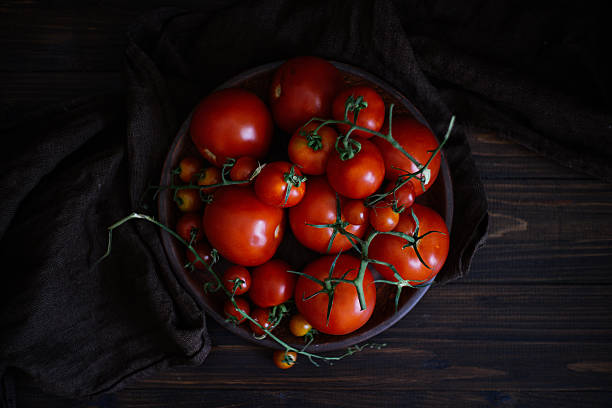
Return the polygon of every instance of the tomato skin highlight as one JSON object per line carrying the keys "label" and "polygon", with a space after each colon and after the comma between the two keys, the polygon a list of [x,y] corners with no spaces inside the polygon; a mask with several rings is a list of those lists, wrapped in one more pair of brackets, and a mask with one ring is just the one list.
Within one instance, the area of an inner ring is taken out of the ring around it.
{"label": "tomato skin highlight", "polygon": [[214,191],[212,203],[208,204],[204,212],[203,223],[204,231],[212,246],[218,250],[219,254],[232,263],[245,266],[251,266],[260,265],[272,258],[283,237],[284,231],[284,214],[282,209],[269,206],[261,202],[256,196],[251,186],[223,186]]}
{"label": "tomato skin highlight", "polygon": [[276,366],[281,369],[288,369],[292,367],[297,360],[297,353],[292,351],[284,351],[278,350],[273,353],[273,360]]}
{"label": "tomato skin highlight", "polygon": [[[430,130],[415,119],[407,116],[399,116],[393,118],[392,127],[392,136],[407,152],[423,165],[428,161],[432,153],[428,152],[435,150],[439,145],[436,138]],[[394,147],[386,140],[377,137],[373,139],[380,151],[383,157],[386,171],[385,176],[388,180],[395,181],[399,175],[409,173],[413,173],[419,170],[415,164],[400,151]],[[413,185],[416,197],[427,191],[436,179],[439,172],[442,154],[438,153],[431,162],[428,167],[430,174],[429,180],[425,185],[425,190],[421,187],[421,182],[414,177],[410,181]],[[388,124],[385,124],[382,133],[388,133]]]}
{"label": "tomato skin highlight", "polygon": [[289,300],[293,295],[297,275],[289,272],[290,268],[289,264],[279,259],[273,259],[253,269],[251,273],[252,281],[251,288],[249,291],[249,296],[253,303],[262,308],[277,306]]}
{"label": "tomato skin highlight", "polygon": [[[367,103],[367,107],[359,111],[356,125],[378,132],[381,128],[385,120],[385,106],[382,97],[372,88],[368,86],[354,86],[346,89],[337,94],[333,101],[332,114],[334,120],[344,120],[345,106],[346,101],[351,95],[355,98],[362,96]],[[352,136],[359,136],[365,139],[371,138],[374,134],[357,129],[353,131]],[[351,126],[344,124],[336,124],[341,134],[346,134],[349,130]],[[348,111],[348,120],[354,124],[354,112]]]}
{"label": "tomato skin highlight", "polygon": [[288,186],[285,176],[291,172],[293,166],[293,171],[298,178],[302,176],[300,169],[288,162],[278,161],[266,164],[257,177],[256,177],[254,186],[257,197],[263,202],[271,206],[283,208],[293,207],[299,203],[302,199],[306,190],[306,181],[299,182],[298,186],[292,185],[288,197],[286,197]]}
{"label": "tomato skin highlight", "polygon": [[215,166],[220,167],[225,163],[227,159],[248,156],[258,159],[262,158],[267,154],[272,137],[273,129],[273,124],[270,112],[262,100],[253,93],[244,89],[230,88],[214,92],[202,100],[195,109],[191,120],[190,133],[193,142],[202,155]]}
{"label": "tomato skin highlight", "polygon": [[334,150],[330,156],[327,166],[327,177],[330,184],[334,190],[344,196],[355,199],[363,199],[376,192],[384,180],[385,174],[385,165],[381,154],[376,146],[370,141],[360,138],[355,138],[361,145],[361,149],[353,158],[346,160],[341,160],[339,153]]}
{"label": "tomato skin highlight", "polygon": [[312,122],[307,125],[298,129],[292,136],[289,142],[288,153],[290,161],[298,166],[301,172],[308,175],[321,175],[325,173],[328,159],[334,147],[337,136],[337,132],[332,128],[328,126],[321,127],[317,133],[321,139],[320,141],[321,145],[319,149],[315,150],[308,145],[307,137],[301,134],[302,131],[308,133],[317,129],[320,123]]}
{"label": "tomato skin highlight", "polygon": [[202,222],[202,218],[201,214],[197,213],[184,213],[178,220],[176,226],[176,231],[185,241],[190,242],[192,233],[192,231],[195,231],[194,243],[200,241],[203,236]]}
{"label": "tomato skin highlight", "polygon": [[310,56],[301,56],[289,60],[282,64],[274,73],[269,92],[269,100],[275,123],[283,130],[291,134],[299,127],[303,125],[313,117],[330,118],[333,99],[342,85],[342,74],[329,62],[321,58]]}
{"label": "tomato skin highlight", "polygon": [[[236,295],[241,295],[245,293],[250,289],[252,280],[250,272],[244,266],[236,265],[232,265],[226,269],[226,270],[223,274],[221,279],[224,286],[230,293],[233,293]],[[235,292],[234,292],[234,288],[236,279],[244,281],[238,285]]]}
{"label": "tomato skin highlight", "polygon": [[[434,232],[419,240],[416,246],[423,259],[431,269],[421,263],[412,247],[402,248],[407,242],[403,238],[389,235],[378,235],[371,242],[368,253],[370,258],[390,263],[395,266],[402,278],[409,281],[414,285],[429,281],[440,271],[447,257],[449,248],[449,234],[445,223],[441,216],[432,209],[415,203],[411,208],[419,221],[419,236],[431,231],[439,231],[443,234]],[[394,231],[402,232],[412,236],[415,228],[415,223],[412,217],[411,210],[407,209],[401,213],[399,222]],[[397,281],[391,268],[381,265],[375,265],[376,269],[386,280]]]}
{"label": "tomato skin highlight", "polygon": [[[326,253],[333,230],[329,228],[315,228],[306,224],[318,225],[325,224],[333,224],[336,220],[336,194],[329,184],[324,176],[313,176],[308,181],[308,188],[304,197],[299,204],[289,209],[289,219],[291,228],[298,241],[306,247],[321,253]],[[337,234],[334,240],[329,253],[335,253],[352,248],[351,242],[343,235]],[[360,238],[364,235],[367,228],[365,225],[349,225],[344,229]]]}
{"label": "tomato skin highlight", "polygon": [[[305,299],[322,289],[321,285],[303,276],[299,277],[296,285],[294,298],[298,310],[311,325],[317,330],[327,334],[340,335],[347,334],[356,330],[364,325],[372,315],[376,302],[376,289],[371,272],[366,269],[363,284],[366,306],[366,310],[361,310],[356,289],[351,283],[340,283],[336,285],[329,322],[327,322],[328,296],[326,293],[321,293],[309,299]],[[352,255],[340,254],[336,262],[332,277],[339,278],[343,276],[345,272],[349,271],[345,278],[351,280],[357,277],[360,264],[360,260]],[[302,272],[323,281],[329,276],[329,271],[336,256],[324,256],[308,264]]]}

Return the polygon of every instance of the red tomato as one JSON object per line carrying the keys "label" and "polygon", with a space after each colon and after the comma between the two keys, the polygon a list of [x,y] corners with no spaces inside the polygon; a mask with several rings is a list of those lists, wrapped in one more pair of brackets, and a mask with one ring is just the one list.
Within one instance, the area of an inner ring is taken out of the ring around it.
{"label": "red tomato", "polygon": [[[294,298],[298,310],[314,328],[324,333],[338,335],[346,334],[355,331],[366,323],[372,314],[376,301],[376,289],[371,272],[366,269],[363,284],[366,306],[366,310],[361,310],[356,289],[352,284],[340,283],[335,286],[332,309],[327,322],[328,294],[321,293],[308,299],[313,294],[322,289],[321,285],[301,275],[296,285]],[[357,277],[360,264],[360,260],[354,256],[343,254],[338,257],[332,275],[333,279],[343,277],[351,281]],[[331,266],[335,258],[334,256],[324,256],[308,264],[302,272],[322,281],[328,279]]]}
{"label": "red tomato", "polygon": [[179,209],[184,212],[191,212],[199,210],[202,206],[202,201],[199,193],[197,189],[191,188],[186,189],[181,189],[176,192],[175,201]]}
{"label": "red tomato", "polygon": [[382,206],[378,207],[369,207],[369,218],[371,226],[376,230],[384,232],[391,231],[395,228],[399,221],[400,214],[394,211],[392,206]]}
{"label": "red tomato", "polygon": [[[220,184],[222,180],[221,176],[221,172],[218,168],[214,167],[208,167],[202,171],[202,173],[198,179],[197,184],[200,186],[208,186],[218,184]],[[216,187],[204,187],[200,189],[204,193],[211,193]]]}
{"label": "red tomato", "polygon": [[[355,86],[346,89],[339,93],[335,98],[333,102],[332,115],[334,120],[344,120],[345,108],[347,99],[352,97],[355,102],[361,97],[368,106],[358,111],[358,113],[356,125],[378,132],[381,128],[385,120],[385,107],[383,99],[373,88],[366,86]],[[373,136],[372,133],[360,130],[354,130],[352,135],[364,138],[369,138]],[[344,134],[349,131],[350,126],[345,124],[337,124],[339,131]],[[354,117],[355,113],[355,109],[349,109],[348,114],[348,121],[355,123]],[[353,106],[357,105],[353,102]]]}
{"label": "red tomato", "polygon": [[302,173],[310,175],[321,175],[325,173],[328,159],[330,154],[334,147],[337,136],[336,130],[328,126],[321,127],[317,133],[317,135],[309,136],[310,132],[315,131],[319,124],[312,122],[306,126],[299,129],[294,133],[289,142],[288,152],[290,161],[298,165]]}
{"label": "red tomato", "polygon": [[231,180],[236,181],[241,181],[248,180],[251,176],[258,166],[258,161],[252,157],[244,156],[237,159],[234,165],[230,171],[230,176]]}
{"label": "red tomato", "polygon": [[202,168],[202,160],[195,157],[190,156],[182,159],[179,164],[178,169],[178,173],[179,177],[183,182],[187,183],[193,180],[195,176]]}
{"label": "red tomato", "polygon": [[[428,161],[432,153],[439,145],[436,138],[430,130],[415,119],[411,117],[403,116],[393,117],[392,136],[409,154],[423,165]],[[393,181],[402,174],[413,173],[419,170],[415,164],[400,151],[392,146],[389,142],[377,136],[374,141],[378,147],[384,159],[386,174],[386,178]],[[440,167],[440,153],[438,153],[429,165],[427,170],[424,173],[424,180],[427,180],[424,191],[419,180],[414,178],[409,181],[413,184],[416,196],[420,195],[432,185],[438,175]],[[381,133],[388,133],[388,125],[386,125]]]}
{"label": "red tomato", "polygon": [[202,218],[201,214],[195,213],[186,213],[181,216],[177,222],[176,227],[176,231],[182,238],[188,242],[191,240],[192,234],[194,234],[194,242],[200,241],[203,235],[202,224],[201,225]]}
{"label": "red tomato", "polygon": [[[441,233],[434,232],[417,241],[417,248],[421,256],[429,267],[428,269],[418,258],[413,247],[403,247],[408,243],[404,238],[388,235],[380,234],[373,239],[369,247],[368,254],[370,258],[389,263],[395,266],[402,278],[410,281],[414,285],[428,281],[434,277],[441,269],[447,257],[449,246],[449,234],[444,220],[432,209],[415,203],[411,208],[403,211],[400,216],[400,220],[395,230],[413,236],[415,229],[415,223],[411,213],[412,209],[419,222],[419,237],[430,231],[440,231]],[[379,265],[374,266],[386,280],[397,281],[390,267]]]}
{"label": "red tomato", "polygon": [[[296,166],[286,162],[279,161],[266,164],[257,177],[256,177],[254,186],[257,197],[263,202],[271,206],[284,208],[293,207],[301,201],[304,195],[306,188],[306,180]],[[287,191],[290,186],[288,196]]]}
{"label": "red tomato", "polygon": [[[398,209],[403,207],[407,209],[413,205],[415,198],[414,186],[411,182],[407,182],[398,189],[393,193],[388,196],[382,201],[388,205],[393,205],[394,201]],[[395,183],[396,182],[392,181],[387,183],[384,189],[385,192],[391,192],[395,187]]]}
{"label": "red tomato", "polygon": [[196,107],[191,120],[190,132],[192,140],[202,155],[217,167],[221,167],[228,158],[236,158],[244,156],[250,156],[257,159],[262,158],[266,155],[271,141],[273,130],[273,122],[267,107],[255,94],[243,89],[232,88],[220,90],[209,95]]}
{"label": "red tomato", "polygon": [[355,200],[345,199],[342,203],[342,212],[345,216],[347,221],[353,224],[358,225],[362,225],[366,223],[368,219],[368,210],[364,204],[362,200]]}
{"label": "red tomato", "polygon": [[293,316],[290,320],[289,325],[290,331],[294,336],[298,337],[302,337],[309,333],[312,329],[312,325],[299,313]]}
{"label": "red tomato", "polygon": [[[273,324],[270,320],[270,308],[257,308],[250,314],[253,319],[267,330],[270,331],[274,328]],[[253,322],[249,321],[249,325],[253,333],[257,336],[262,336],[266,334],[262,329]]]}
{"label": "red tomato", "polygon": [[257,267],[252,270],[252,284],[248,294],[253,302],[260,307],[270,307],[279,305],[290,299],[293,295],[297,275],[289,272],[290,266],[285,262],[279,259],[273,259]]}
{"label": "red tomato", "polygon": [[245,267],[238,265],[233,265],[226,269],[226,270],[223,274],[221,279],[224,286],[230,293],[234,293],[236,295],[241,295],[247,292],[250,288],[252,279],[249,271]]}
{"label": "red tomato", "polygon": [[331,110],[333,99],[343,84],[342,74],[330,63],[321,58],[309,56],[303,56],[291,59],[282,64],[276,71],[272,79],[269,96],[272,113],[277,124],[282,130],[291,133],[304,124],[313,117],[327,118],[331,116]]}
{"label": "red tomato", "polygon": [[278,350],[273,353],[273,360],[276,366],[281,369],[289,369],[294,365],[297,360],[297,353],[292,351],[284,351]]}
{"label": "red tomato", "polygon": [[[204,242],[199,242],[192,246],[198,254],[204,261],[207,265],[211,265],[212,261],[212,256],[211,254],[212,250],[208,244]],[[208,268],[201,261],[197,260],[195,256],[191,250],[187,248],[186,253],[186,257],[189,263],[191,263],[196,269],[201,270],[205,270]]]}
{"label": "red tomato", "polygon": [[376,146],[370,141],[360,138],[353,139],[361,144],[361,149],[353,158],[346,160],[341,160],[339,153],[334,150],[330,156],[327,166],[327,177],[329,182],[333,189],[342,195],[350,198],[361,199],[366,197],[376,192],[383,182],[385,174],[385,166],[381,154]]}
{"label": "red tomato", "polygon": [[247,266],[259,265],[271,259],[282,239],[284,231],[284,214],[282,209],[269,206],[258,200],[251,186],[223,186],[214,191],[212,203],[208,204],[204,212],[203,223],[204,231],[212,246],[218,250],[219,254],[232,263]]}
{"label": "red tomato", "polygon": [[[231,301],[232,300],[227,299],[224,304],[224,312],[227,317],[231,319],[235,319],[236,323],[240,324],[247,319],[236,308]],[[250,307],[248,301],[243,298],[239,297],[235,297],[234,299],[238,308],[244,312],[248,315],[250,314]]]}
{"label": "red tomato", "polygon": [[[307,225],[333,224],[336,220],[336,194],[327,181],[323,176],[309,178],[308,190],[300,203],[289,210],[290,225],[294,235],[300,243],[308,248],[322,253],[326,253],[333,232],[333,228],[318,228]],[[345,236],[338,233],[334,239],[329,253],[336,253],[353,247],[350,242]],[[344,228],[361,239],[366,231],[366,225],[349,225]]]}

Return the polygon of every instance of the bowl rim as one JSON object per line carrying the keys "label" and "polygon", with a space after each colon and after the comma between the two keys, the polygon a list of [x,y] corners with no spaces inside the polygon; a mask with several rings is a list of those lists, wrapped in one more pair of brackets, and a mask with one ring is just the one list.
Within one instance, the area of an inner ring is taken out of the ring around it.
{"label": "bowl rim", "polygon": [[[250,335],[239,327],[226,321],[227,320],[205,302],[194,282],[187,278],[184,267],[180,263],[172,251],[174,237],[165,231],[161,231],[163,247],[171,268],[180,285],[195,299],[197,304],[211,317],[227,330],[252,343],[276,349],[283,349],[281,345],[269,338],[257,339]],[[416,289],[407,301],[394,313],[388,318],[371,328],[357,335],[353,333],[343,336],[338,336],[338,341],[321,344],[312,343],[306,350],[310,352],[324,352],[342,349],[370,339],[394,325],[406,315],[421,299],[429,289],[431,285],[427,285]],[[421,112],[411,103],[409,99],[385,81],[359,67],[335,61],[329,60],[337,69],[359,76],[381,88],[399,102],[422,124],[435,134]],[[443,179],[445,184],[446,206],[445,221],[450,234],[452,224],[454,204],[452,182],[449,167],[443,151],[441,150],[441,163],[439,176]],[[236,86],[251,78],[275,69],[285,61],[281,60],[260,65],[242,72],[229,79],[215,88],[211,92]],[[162,169],[160,185],[164,185],[164,178],[170,173],[172,166],[172,156],[170,152],[174,152],[182,137],[188,134],[194,107],[180,127],[169,149]],[[169,190],[163,189],[158,196],[158,216],[161,222],[168,222],[161,217],[168,213],[169,197]]]}

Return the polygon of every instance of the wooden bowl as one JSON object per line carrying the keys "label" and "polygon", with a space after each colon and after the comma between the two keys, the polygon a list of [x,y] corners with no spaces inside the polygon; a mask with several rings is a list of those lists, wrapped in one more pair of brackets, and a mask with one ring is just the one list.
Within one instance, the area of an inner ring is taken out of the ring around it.
{"label": "wooden bowl", "polygon": [[[307,350],[311,352],[320,352],[341,349],[364,341],[380,333],[391,326],[407,314],[428,290],[429,286],[416,289],[404,288],[397,313],[394,308],[395,285],[378,284],[376,307],[370,319],[361,329],[346,335],[336,336],[319,333]],[[261,340],[255,339],[246,323],[238,326],[226,321],[223,311],[223,303],[226,298],[222,291],[215,293],[204,293],[204,284],[212,279],[207,272],[185,270],[185,247],[169,234],[162,232],[163,244],[171,265],[178,279],[187,291],[191,293],[206,313],[228,330],[250,341],[260,345],[278,349],[283,348],[270,338]],[[360,69],[342,63],[332,62],[343,73],[346,84],[353,85],[368,85],[373,87],[382,95],[387,108],[391,102],[395,104],[394,115],[409,114],[413,116],[419,121],[429,127],[420,112],[412,105],[408,99],[383,81]],[[444,218],[450,231],[453,213],[453,195],[450,175],[447,162],[442,154],[440,173],[436,181],[426,193],[419,197],[416,201],[433,208]],[[254,68],[239,75],[221,85],[218,89],[233,87],[240,87],[252,91],[266,102],[268,98],[268,90],[274,70],[283,62],[276,62]],[[185,155],[199,155],[189,136],[190,114],[176,136],[165,161],[161,178],[161,185],[170,185],[172,171]],[[306,263],[320,255],[301,246],[296,240],[287,225],[285,236],[276,256],[289,262],[292,267],[300,270]],[[169,190],[162,190],[158,199],[159,220],[173,229],[180,214],[173,201]],[[267,161],[286,160],[289,136],[276,128],[272,150]],[[297,348],[304,347],[303,339],[293,336],[288,329],[288,319],[284,319],[273,333],[289,344]],[[220,274],[230,264],[222,261],[214,266],[216,272]],[[377,272],[372,270],[376,279]]]}

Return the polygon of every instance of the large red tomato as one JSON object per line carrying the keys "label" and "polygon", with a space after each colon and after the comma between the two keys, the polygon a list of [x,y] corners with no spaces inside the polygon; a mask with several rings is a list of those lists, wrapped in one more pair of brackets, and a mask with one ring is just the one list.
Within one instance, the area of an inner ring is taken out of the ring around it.
{"label": "large red tomato", "polygon": [[[421,236],[431,231],[440,231],[431,233],[423,238],[419,239],[416,246],[422,258],[429,267],[428,269],[418,258],[414,248],[410,246],[406,247],[407,241],[400,237],[382,234],[375,237],[370,244],[367,257],[392,264],[404,280],[409,280],[414,285],[428,281],[434,277],[441,269],[446,259],[449,248],[449,234],[445,222],[439,214],[427,207],[415,203],[412,207],[403,211],[400,216],[400,220],[394,231],[402,232],[410,235],[414,234],[416,225],[412,216],[412,209],[419,222],[419,228],[418,235]],[[381,265],[374,266],[386,280],[397,281],[391,268]]]}
{"label": "large red tomato", "polygon": [[269,97],[272,113],[277,124],[284,131],[292,133],[314,116],[318,117],[327,118],[331,116],[331,110],[333,99],[342,86],[343,80],[341,73],[329,62],[321,58],[310,56],[303,56],[291,59],[282,64],[275,73],[270,86]]}
{"label": "large red tomato", "polygon": [[[432,153],[439,145],[433,133],[425,126],[412,117],[403,116],[393,117],[392,126],[392,136],[410,155],[423,165],[428,161]],[[414,173],[420,169],[400,151],[392,146],[389,142],[381,138],[377,137],[373,139],[383,156],[386,170],[386,178],[390,180],[395,180],[398,176],[408,173]],[[420,195],[428,189],[434,182],[439,172],[441,159],[439,152],[429,165],[427,170],[423,173],[426,181],[427,180],[424,191],[420,181],[415,178],[411,179],[416,196]],[[381,133],[388,133],[388,124],[387,123]]]}
{"label": "large red tomato", "polygon": [[273,259],[253,269],[251,274],[252,278],[252,283],[249,295],[252,301],[258,306],[263,308],[277,306],[289,300],[293,295],[297,275],[289,272],[290,268],[289,264],[279,259]]}
{"label": "large red tomato", "polygon": [[244,89],[230,88],[212,93],[199,103],[194,112],[191,120],[190,135],[195,145],[203,156],[216,166],[221,167],[229,157],[236,159],[243,156],[249,156],[259,159],[266,155],[271,141],[273,130],[273,122],[268,109],[262,100],[254,94]]}
{"label": "large red tomato", "polygon": [[284,231],[284,214],[282,209],[269,206],[258,200],[251,186],[225,186],[217,189],[213,194],[213,201],[206,206],[203,219],[203,227],[211,245],[218,250],[219,254],[231,262],[239,265],[250,266],[260,265],[272,258],[282,239]]}
{"label": "large red tomato", "polygon": [[360,138],[353,139],[361,144],[361,149],[354,157],[346,160],[342,160],[339,153],[335,149],[331,154],[327,164],[327,177],[329,182],[333,189],[344,196],[355,199],[362,199],[376,192],[384,180],[385,172],[385,166],[381,154],[376,146],[370,141]]}
{"label": "large red tomato", "polygon": [[[296,285],[294,298],[298,310],[314,328],[324,333],[338,335],[346,334],[355,331],[366,323],[372,314],[376,301],[376,290],[372,275],[369,270],[366,270],[363,283],[366,307],[365,311],[361,309],[355,285],[347,283],[340,283],[335,286],[332,309],[328,321],[327,314],[329,297],[325,292],[309,298],[313,294],[322,289],[321,285],[301,275]],[[333,279],[343,277],[351,281],[357,277],[360,265],[360,260],[354,256],[343,254],[338,257],[332,275]],[[330,269],[335,258],[334,256],[324,256],[308,264],[302,272],[324,282],[329,276]]]}
{"label": "large red tomato", "polygon": [[[289,217],[291,229],[299,242],[306,247],[322,253],[326,252],[333,232],[333,228],[315,228],[306,224],[318,225],[325,224],[333,224],[336,220],[336,194],[323,175],[318,177],[311,177],[308,181],[308,187],[306,193],[300,203],[289,210]],[[338,233],[334,239],[329,253],[334,253],[351,248],[351,243],[346,237]],[[368,225],[354,225],[350,224],[344,229],[360,238],[364,235]]]}
{"label": "large red tomato", "polygon": [[[373,88],[366,86],[356,86],[345,89],[334,98],[332,111],[333,119],[338,120],[344,120],[347,99],[352,96],[356,101],[360,96],[367,105],[367,106],[359,111],[357,119],[356,125],[375,131],[379,131],[384,123],[385,117],[385,106],[382,98]],[[360,130],[354,130],[352,135],[368,138],[373,137],[372,133]],[[351,126],[344,124],[338,124],[339,131],[346,134]],[[354,124],[354,110],[349,110],[348,115],[348,120]]]}

